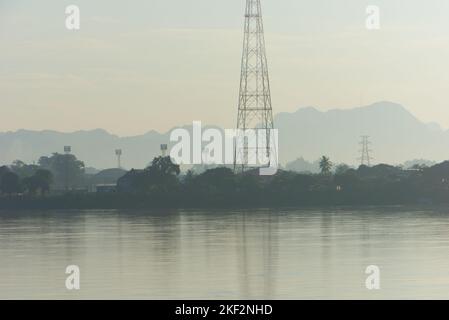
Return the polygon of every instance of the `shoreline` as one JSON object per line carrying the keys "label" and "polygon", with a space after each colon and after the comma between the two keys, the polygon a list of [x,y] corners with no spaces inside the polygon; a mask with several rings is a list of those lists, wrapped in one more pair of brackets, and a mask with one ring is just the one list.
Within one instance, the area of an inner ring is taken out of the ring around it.
{"label": "shoreline", "polygon": [[314,208],[351,207],[408,206],[428,207],[441,206],[448,206],[449,202],[442,202],[430,201],[424,202],[416,201],[399,201],[391,199],[374,199],[377,201],[361,201],[351,202],[333,197],[318,200],[307,198],[289,199],[286,201],[279,201],[267,199],[256,199],[244,202],[240,199],[230,198],[209,199],[203,202],[192,199],[170,199],[170,197],[152,197],[140,195],[117,194],[103,195],[64,195],[41,197],[6,197],[0,198],[0,210],[16,211],[27,210],[116,210],[139,209],[257,209],[271,209],[294,208],[301,209]]}

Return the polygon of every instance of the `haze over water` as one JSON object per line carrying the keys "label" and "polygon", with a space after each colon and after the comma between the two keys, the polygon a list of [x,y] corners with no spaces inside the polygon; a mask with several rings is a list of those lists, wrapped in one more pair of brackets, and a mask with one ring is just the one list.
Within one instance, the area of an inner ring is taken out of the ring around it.
{"label": "haze over water", "polygon": [[[336,299],[449,298],[449,208],[439,208],[373,207],[369,208],[357,208],[290,210],[267,209],[198,211],[190,210],[156,212],[134,211],[0,212],[0,299],[28,298],[101,299],[129,298],[152,299]],[[74,264],[81,268],[81,291],[68,291],[65,287],[65,267]],[[368,291],[365,286],[365,268],[371,264],[381,268],[381,291]]]}

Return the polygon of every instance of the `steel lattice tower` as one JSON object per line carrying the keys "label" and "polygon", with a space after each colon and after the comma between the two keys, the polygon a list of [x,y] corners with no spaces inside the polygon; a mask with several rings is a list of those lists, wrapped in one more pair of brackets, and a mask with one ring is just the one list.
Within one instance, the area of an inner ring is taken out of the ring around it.
{"label": "steel lattice tower", "polygon": [[360,149],[361,155],[362,156],[358,159],[361,161],[361,165],[371,166],[371,160],[373,160],[373,159],[370,155],[370,154],[372,151],[369,147],[370,143],[371,144],[369,140],[369,136],[363,136],[362,135],[360,144],[362,147],[361,151]]}
{"label": "steel lattice tower", "polygon": [[[269,77],[265,46],[264,31],[261,6],[260,0],[246,0],[246,5],[244,29],[243,54],[242,53],[241,71],[237,127],[238,131],[250,129],[265,129],[267,133],[263,146],[257,145],[256,155],[263,151],[268,160],[270,158],[271,149],[270,146],[270,132],[274,127]],[[248,142],[247,141],[240,145],[236,144],[235,151],[234,170],[240,169],[243,171],[248,168],[250,163]],[[242,159],[243,163],[236,164],[237,159]]]}
{"label": "steel lattice tower", "polygon": [[116,149],[115,152],[117,159],[117,164],[118,164],[117,168],[121,169],[122,168],[121,166],[121,162],[122,150],[120,149]]}

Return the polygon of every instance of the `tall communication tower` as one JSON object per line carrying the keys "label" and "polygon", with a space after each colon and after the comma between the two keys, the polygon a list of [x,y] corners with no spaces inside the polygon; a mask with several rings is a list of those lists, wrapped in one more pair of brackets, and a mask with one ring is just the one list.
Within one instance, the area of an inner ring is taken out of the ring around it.
{"label": "tall communication tower", "polygon": [[122,151],[121,149],[117,149],[116,148],[115,153],[117,157],[118,168],[120,169],[121,167],[121,161]]}
{"label": "tall communication tower", "polygon": [[370,153],[373,151],[368,147],[372,144],[371,143],[369,140],[369,136],[362,136],[361,139],[361,143],[360,141],[361,148],[360,153],[361,151],[361,157],[358,159],[361,161],[361,165],[370,166],[371,166],[371,160],[373,160],[373,159],[370,155]]}
{"label": "tall communication tower", "polygon": [[[271,137],[270,133],[274,126],[268,67],[265,46],[264,31],[261,6],[260,0],[246,0],[244,31],[243,52],[241,64],[241,71],[237,127],[239,134],[248,129],[266,129],[266,137],[262,147],[260,144],[253,144],[244,137],[237,137],[237,141],[244,141],[241,143],[236,142],[234,157],[234,170],[246,170],[252,162],[248,155],[258,155],[262,152],[269,159],[272,151],[270,141]],[[256,145],[257,149],[250,153],[250,146]],[[242,163],[236,163],[240,159]]]}

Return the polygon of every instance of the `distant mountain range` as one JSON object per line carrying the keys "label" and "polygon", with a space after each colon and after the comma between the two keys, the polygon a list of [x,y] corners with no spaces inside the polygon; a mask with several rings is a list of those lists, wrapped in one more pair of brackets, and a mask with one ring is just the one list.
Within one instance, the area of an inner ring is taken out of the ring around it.
{"label": "distant mountain range", "polygon": [[[353,165],[357,163],[360,135],[367,135],[371,136],[374,163],[384,163],[399,164],[411,159],[421,158],[438,161],[449,159],[449,131],[444,131],[436,123],[426,124],[417,119],[401,105],[389,102],[379,102],[372,105],[350,109],[322,112],[313,107],[301,108],[293,113],[280,113],[275,116],[275,124],[279,131],[280,162],[285,164],[301,157],[313,161],[326,154],[336,163],[346,163]],[[17,158],[29,163],[39,160],[40,155],[48,155],[54,152],[62,152],[65,145],[72,146],[73,153],[89,167],[102,169],[116,167],[115,149],[123,149],[122,163],[125,168],[141,168],[147,165],[153,157],[160,154],[160,144],[169,142],[169,132],[163,133],[151,131],[143,135],[131,137],[119,137],[100,129],[89,131],[81,131],[70,133],[62,133],[54,131],[37,131],[19,130],[15,132],[0,133],[0,164],[9,164]]]}

